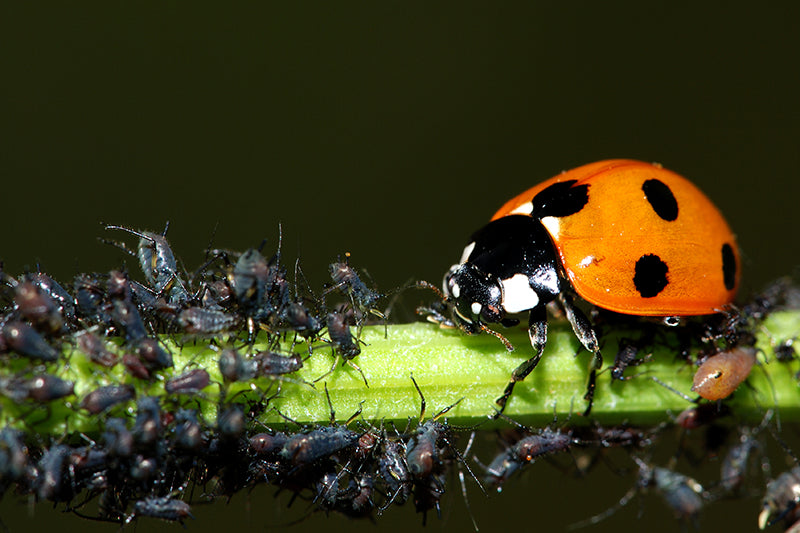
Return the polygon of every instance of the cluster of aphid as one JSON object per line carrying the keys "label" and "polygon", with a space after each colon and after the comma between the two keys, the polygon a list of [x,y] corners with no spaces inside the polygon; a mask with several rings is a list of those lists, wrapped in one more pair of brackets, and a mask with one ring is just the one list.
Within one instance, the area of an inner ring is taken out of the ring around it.
{"label": "cluster of aphid", "polygon": [[[740,493],[753,457],[760,454],[769,416],[758,430],[738,434],[723,463],[720,479],[710,489],[671,468],[655,466],[643,459],[666,426],[648,430],[626,427],[603,428],[597,425],[552,426],[538,430],[520,427],[503,436],[503,450],[485,465],[458,447],[459,431],[442,419],[449,407],[425,421],[424,396],[419,419],[403,429],[387,424],[370,424],[354,417],[337,424],[332,407],[330,425],[296,428],[290,419],[282,428],[267,428],[255,420],[269,405],[268,389],[237,400],[226,393],[231,384],[292,377],[315,346],[330,344],[337,356],[360,371],[353,360],[360,352],[359,332],[370,316],[383,317],[376,307],[383,296],[368,285],[346,259],[330,264],[331,283],[317,296],[302,283],[298,266],[292,283],[279,253],[267,260],[258,248],[240,254],[221,250],[209,251],[208,260],[191,276],[181,270],[164,235],[111,226],[139,237],[136,251],[114,242],[137,258],[146,283],[135,282],[123,271],[76,275],[70,291],[44,273],[30,273],[16,278],[3,274],[0,296],[0,397],[6,411],[12,406],[29,433],[7,426],[0,430],[0,495],[11,489],[41,501],[63,502],[68,510],[85,517],[123,523],[142,516],[180,522],[192,517],[189,499],[233,494],[264,482],[311,502],[311,509],[367,518],[412,500],[418,512],[438,511],[451,467],[470,473],[480,486],[500,490],[517,471],[541,458],[569,454],[581,476],[611,449],[630,451],[638,471],[637,482],[612,511],[647,489],[658,492],[681,519],[695,519],[705,504]],[[99,418],[98,435],[66,434],[52,441],[36,435],[36,424],[51,422],[67,399],[75,396],[75,383],[57,375],[65,365],[93,364],[101,375],[124,369],[124,379],[84,393],[76,404],[82,414]],[[219,349],[220,397],[214,422],[207,423],[194,397],[212,381],[207,369],[193,368],[172,377],[173,355],[161,340],[165,334],[194,339],[238,338]],[[768,483],[761,523],[792,522],[800,511],[800,473],[796,468]],[[772,295],[708,331],[714,342],[748,346],[742,338],[775,302]],[[681,430],[690,432],[707,424],[717,428],[728,413],[723,403],[690,408],[676,420]],[[626,368],[643,362],[635,346],[623,343],[611,371],[613,379],[622,379]],[[140,384],[164,383],[161,396],[137,393]],[[257,336],[269,349],[252,349]],[[781,352],[787,360],[795,357],[789,345]],[[302,339],[304,353],[294,351],[294,344]],[[611,511],[589,520],[597,522]]]}
{"label": "cluster of aphid", "polygon": [[[291,283],[279,253],[267,260],[258,248],[239,253],[209,249],[207,262],[189,276],[180,267],[164,235],[108,225],[107,230],[121,230],[139,237],[137,249],[131,250],[122,243],[107,240],[137,258],[146,282],[133,281],[124,270],[75,276],[71,291],[41,271],[16,278],[3,273],[0,289],[0,355],[4,369],[0,376],[0,397],[7,422],[29,428],[29,433],[6,427],[0,433],[0,492],[14,486],[18,492],[34,494],[38,500],[65,502],[77,513],[84,514],[87,502],[98,499],[97,518],[120,522],[144,515],[179,521],[190,516],[189,506],[180,498],[189,484],[201,485],[212,494],[230,494],[248,485],[266,481],[299,493],[306,489],[324,491],[318,498],[322,507],[346,512],[345,499],[354,507],[349,514],[369,514],[378,500],[367,477],[331,477],[325,466],[362,455],[378,458],[373,448],[386,448],[383,461],[393,461],[393,447],[384,443],[385,433],[354,431],[340,425],[288,433],[250,435],[255,418],[268,402],[264,390],[257,399],[227,394],[229,384],[290,375],[302,367],[304,354],[286,349],[286,339],[304,342],[306,358],[314,345],[329,344],[339,358],[357,368],[352,359],[360,353],[358,336],[369,315],[383,316],[374,306],[381,295],[369,287],[345,259],[330,264],[331,282],[318,297],[300,283]],[[196,367],[177,375],[165,335],[173,339],[208,339],[212,347],[223,337],[231,348],[219,349],[220,399],[215,423],[206,423],[194,397],[212,381],[208,370]],[[64,378],[64,367],[89,365],[105,384],[81,394],[76,406],[81,414],[100,418],[100,435],[64,435],[55,442],[45,442],[35,431],[54,422],[76,392],[76,383]],[[400,482],[391,477],[392,501],[403,502],[412,483],[401,475]],[[163,396],[141,395],[162,382]],[[254,350],[255,339],[268,349]],[[295,279],[303,277],[296,264]]]}

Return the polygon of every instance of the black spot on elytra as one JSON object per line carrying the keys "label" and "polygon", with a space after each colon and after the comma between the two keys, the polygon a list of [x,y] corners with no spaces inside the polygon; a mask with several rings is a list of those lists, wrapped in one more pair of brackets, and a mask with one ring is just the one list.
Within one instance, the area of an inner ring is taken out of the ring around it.
{"label": "black spot on elytra", "polygon": [[667,264],[661,260],[661,258],[654,254],[647,254],[640,257],[637,261],[635,267],[635,274],[633,279],[635,287],[642,297],[649,298],[656,296],[667,286],[669,282],[667,278],[668,270]]}
{"label": "black spot on elytra", "polygon": [[578,180],[569,180],[562,182],[556,183],[539,192],[532,200],[532,217],[536,219],[541,219],[549,216],[558,217],[562,217],[574,214],[580,211],[588,203],[588,193],[589,185],[585,184],[577,186],[573,186]]}
{"label": "black spot on elytra", "polygon": [[677,219],[678,213],[678,206],[676,198],[669,187],[664,183],[657,179],[648,179],[642,184],[642,189],[648,202],[659,217],[666,221],[673,221]]}
{"label": "black spot on elytra", "polygon": [[732,246],[726,242],[722,247],[722,264],[724,285],[727,290],[731,290],[736,286],[737,271],[737,267],[735,255]]}

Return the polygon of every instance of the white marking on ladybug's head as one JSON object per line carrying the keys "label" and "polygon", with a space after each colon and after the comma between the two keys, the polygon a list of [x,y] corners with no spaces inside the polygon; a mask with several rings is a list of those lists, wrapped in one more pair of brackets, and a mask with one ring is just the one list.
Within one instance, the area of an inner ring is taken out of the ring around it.
{"label": "white marking on ladybug's head", "polygon": [[537,294],[531,287],[527,276],[520,273],[501,281],[503,292],[502,308],[508,313],[516,313],[535,308],[539,302],[539,298]]}
{"label": "white marking on ladybug's head", "polygon": [[478,302],[473,302],[471,305],[471,310],[474,315],[479,315],[482,309],[482,305]]}
{"label": "white marking on ladybug's head", "polygon": [[464,249],[461,256],[460,263],[462,264],[466,263],[466,262],[474,249],[476,244],[475,242],[470,242]]}
{"label": "white marking on ladybug's head", "polygon": [[530,216],[533,210],[533,206],[532,202],[525,202],[510,212],[510,214],[519,215],[526,215]]}
{"label": "white marking on ladybug's head", "polygon": [[545,228],[553,239],[557,239],[559,235],[560,231],[560,219],[557,217],[551,217],[543,217],[540,221]]}
{"label": "white marking on ladybug's head", "polygon": [[453,282],[450,287],[450,293],[454,298],[458,299],[460,296],[460,287],[457,283]]}

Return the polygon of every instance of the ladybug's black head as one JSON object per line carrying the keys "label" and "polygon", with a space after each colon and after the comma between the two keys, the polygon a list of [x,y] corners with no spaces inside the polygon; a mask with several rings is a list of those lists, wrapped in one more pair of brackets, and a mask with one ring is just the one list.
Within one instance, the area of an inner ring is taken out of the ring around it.
{"label": "ladybug's black head", "polygon": [[471,263],[462,263],[452,267],[446,275],[444,281],[444,292],[447,297],[448,302],[452,307],[454,320],[462,330],[468,333],[476,333],[481,330],[480,323],[492,323],[503,322],[506,314],[502,306],[503,294],[500,282],[494,275],[483,273]]}

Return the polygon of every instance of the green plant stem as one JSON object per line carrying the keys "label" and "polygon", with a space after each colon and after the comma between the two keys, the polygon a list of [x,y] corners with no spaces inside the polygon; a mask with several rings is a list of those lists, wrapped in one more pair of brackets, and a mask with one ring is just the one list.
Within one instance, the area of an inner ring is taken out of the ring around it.
{"label": "green plant stem", "polygon": [[[467,336],[455,330],[443,330],[431,324],[390,325],[384,338],[384,326],[364,327],[362,353],[354,359],[368,381],[368,388],[357,370],[340,362],[331,374],[315,382],[329,370],[334,361],[330,347],[318,342],[300,371],[284,378],[258,378],[253,382],[223,386],[217,363],[218,352],[209,347],[208,340],[186,340],[182,347],[169,337],[162,340],[172,351],[176,366],[148,381],[133,379],[120,365],[109,371],[91,363],[76,348],[65,348],[65,362],[46,371],[75,381],[75,395],[45,407],[30,403],[18,404],[3,397],[1,422],[57,437],[71,431],[95,434],[103,417],[135,413],[135,402],[129,402],[104,415],[92,416],[79,408],[80,399],[97,387],[121,382],[134,384],[138,395],[162,396],[163,409],[199,408],[206,422],[214,425],[220,403],[260,399],[265,408],[257,419],[267,425],[286,424],[286,418],[305,424],[327,424],[331,416],[325,393],[326,386],[340,423],[360,409],[359,418],[376,424],[392,421],[400,425],[420,415],[420,399],[411,381],[412,374],[424,393],[427,404],[426,418],[451,405],[446,415],[453,425],[491,427],[488,417],[495,412],[495,401],[505,388],[512,370],[533,353],[524,329],[507,330],[508,338],[516,348],[512,353],[490,335]],[[668,331],[646,363],[626,370],[631,380],[612,382],[609,372],[600,373],[591,417],[603,425],[624,422],[635,425],[656,424],[692,405],[688,401],[650,379],[655,378],[694,398],[690,390],[695,367],[676,357],[678,342]],[[547,348],[539,366],[517,386],[504,414],[525,424],[547,424],[556,413],[560,419],[581,420],[590,354],[579,350],[578,342],[567,324],[552,319]],[[777,408],[783,420],[800,420],[800,392],[795,375],[800,368],[797,360],[787,363],[777,361],[772,354],[774,344],[800,334],[800,311],[774,312],[758,331],[759,362],[746,383],[728,400],[740,418],[761,419],[766,408]],[[213,382],[197,395],[167,396],[163,389],[165,379],[196,367],[207,369]],[[637,334],[626,329],[604,336],[605,367],[612,363],[618,339]],[[307,355],[308,346],[300,343],[294,350]]]}

